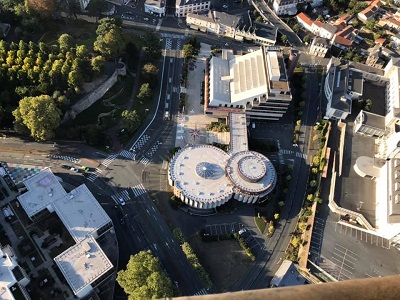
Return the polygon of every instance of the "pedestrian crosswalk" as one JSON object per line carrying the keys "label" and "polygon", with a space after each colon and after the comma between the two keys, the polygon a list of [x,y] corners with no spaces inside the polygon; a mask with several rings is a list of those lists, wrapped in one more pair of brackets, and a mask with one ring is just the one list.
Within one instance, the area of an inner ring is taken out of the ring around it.
{"label": "pedestrian crosswalk", "polygon": [[134,193],[135,197],[137,197],[145,193],[146,193],[146,189],[145,188],[142,184],[139,184],[133,187],[131,187],[132,192]]}
{"label": "pedestrian crosswalk", "polygon": [[111,196],[113,200],[117,202],[118,203],[119,203],[119,199],[121,198],[125,201],[129,201],[131,199],[129,194],[128,190],[124,190]]}
{"label": "pedestrian crosswalk", "polygon": [[296,157],[303,158],[303,159],[307,159],[307,154],[302,153],[298,152],[296,152]]}
{"label": "pedestrian crosswalk", "polygon": [[153,144],[153,145],[150,149],[146,154],[147,156],[152,157],[162,143],[163,142],[158,141],[157,142]]}
{"label": "pedestrian crosswalk", "polygon": [[148,158],[144,156],[140,161],[140,163],[145,164],[143,165],[148,165],[150,161],[150,159],[148,159]]}
{"label": "pedestrian crosswalk", "polygon": [[170,39],[166,39],[166,45],[165,49],[168,50],[170,50],[172,47],[172,40]]}
{"label": "pedestrian crosswalk", "polygon": [[133,151],[140,150],[148,140],[149,140],[150,136],[146,134],[144,134],[135,144],[133,147],[131,147],[130,151]]}
{"label": "pedestrian crosswalk", "polygon": [[280,148],[279,153],[289,155],[293,154],[295,152],[293,150],[281,149]]}
{"label": "pedestrian crosswalk", "polygon": [[135,160],[136,156],[136,154],[132,152],[126,150],[122,150],[119,154],[119,155],[132,160]]}
{"label": "pedestrian crosswalk", "polygon": [[112,162],[119,154],[118,153],[116,154],[112,154],[107,157],[101,164],[106,167],[108,167]]}
{"label": "pedestrian crosswalk", "polygon": [[94,182],[97,178],[103,171],[103,170],[96,168],[96,170],[94,172],[87,176],[87,179],[92,182]]}
{"label": "pedestrian crosswalk", "polygon": [[202,289],[196,293],[195,292],[194,296],[199,295],[207,295],[208,294],[206,289],[204,288]]}

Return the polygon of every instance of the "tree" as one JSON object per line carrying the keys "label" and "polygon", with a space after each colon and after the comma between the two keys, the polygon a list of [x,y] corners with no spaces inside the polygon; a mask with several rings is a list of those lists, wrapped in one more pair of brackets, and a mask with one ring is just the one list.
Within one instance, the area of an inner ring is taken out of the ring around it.
{"label": "tree", "polygon": [[15,128],[18,132],[25,133],[27,128],[34,139],[38,141],[43,141],[48,140],[54,137],[54,131],[59,125],[61,117],[61,111],[55,104],[53,99],[48,94],[35,97],[26,97],[20,100],[18,108],[12,112],[15,119]]}
{"label": "tree", "polygon": [[377,22],[377,20],[375,19],[371,19],[371,20],[367,22],[365,26],[370,30],[373,30]]}
{"label": "tree", "polygon": [[293,27],[293,31],[295,32],[297,32],[301,29],[301,25],[297,23],[297,25],[296,23]]}
{"label": "tree", "polygon": [[307,197],[308,202],[309,201],[313,201],[314,195],[312,194],[308,194]]}
{"label": "tree", "polygon": [[311,188],[312,187],[316,187],[317,185],[317,181],[315,180],[311,180],[310,183]]}
{"label": "tree", "polygon": [[282,35],[281,38],[281,42],[285,44],[285,46],[288,40],[286,35]]}
{"label": "tree", "polygon": [[141,72],[144,80],[150,83],[150,84],[153,88],[157,83],[158,68],[153,64],[152,63],[148,63],[144,65]]}
{"label": "tree", "polygon": [[275,213],[274,215],[274,219],[277,220],[278,220],[280,216],[279,213]]}
{"label": "tree", "polygon": [[158,35],[151,31],[147,31],[144,35],[141,36],[141,38],[145,52],[146,60],[149,61],[154,61],[158,60],[161,56],[161,52],[162,46],[160,39]]}
{"label": "tree", "polygon": [[91,0],[87,6],[86,10],[87,9],[89,13],[89,15],[96,17],[96,21],[97,19],[97,18],[101,17],[102,13],[106,10],[107,4],[105,0]]}
{"label": "tree", "polygon": [[59,37],[58,41],[61,52],[65,53],[65,52],[69,51],[73,46],[74,48],[75,42],[73,38],[73,37],[68,34],[63,34]]}
{"label": "tree", "polygon": [[104,67],[104,58],[101,56],[97,56],[93,58],[92,57],[91,64],[93,72],[97,73],[101,73],[103,71]]}
{"label": "tree", "polygon": [[76,47],[76,55],[77,57],[82,59],[86,59],[90,58],[90,53],[86,46],[84,45],[80,45]]}
{"label": "tree", "polygon": [[82,75],[80,72],[74,70],[70,72],[69,71],[68,78],[68,85],[73,88],[79,88],[81,85],[83,80]]}
{"label": "tree", "polygon": [[261,16],[257,16],[257,18],[255,20],[256,22],[261,23],[263,22],[263,17]]}
{"label": "tree", "polygon": [[46,18],[51,17],[56,10],[57,8],[57,1],[55,0],[25,0],[25,11],[30,15],[38,15],[43,18]]}
{"label": "tree", "polygon": [[317,19],[315,20],[318,21],[323,21],[324,19],[322,15],[318,15]]}
{"label": "tree", "polygon": [[158,258],[154,257],[150,251],[142,251],[130,257],[126,270],[119,271],[117,277],[117,281],[128,296],[128,300],[141,300],[165,298],[173,296],[173,287],[171,281],[162,270],[159,264]]}
{"label": "tree", "polygon": [[311,41],[311,39],[310,35],[306,35],[305,37],[304,35],[303,42],[307,44]]}
{"label": "tree", "polygon": [[131,111],[125,110],[121,113],[121,121],[122,127],[128,130],[128,132],[132,133],[139,127],[140,123],[140,118],[136,111],[135,110]]}
{"label": "tree", "polygon": [[148,101],[150,100],[152,95],[152,91],[149,83],[145,83],[140,86],[139,94],[137,96],[137,98],[141,101]]}
{"label": "tree", "polygon": [[125,46],[125,41],[123,33],[121,28],[114,25],[111,29],[102,35],[98,35],[94,44],[94,50],[100,53],[105,58],[110,59],[118,57],[124,48]]}
{"label": "tree", "polygon": [[195,52],[195,50],[193,46],[193,45],[186,43],[183,47],[183,56],[187,59],[189,59],[193,57]]}

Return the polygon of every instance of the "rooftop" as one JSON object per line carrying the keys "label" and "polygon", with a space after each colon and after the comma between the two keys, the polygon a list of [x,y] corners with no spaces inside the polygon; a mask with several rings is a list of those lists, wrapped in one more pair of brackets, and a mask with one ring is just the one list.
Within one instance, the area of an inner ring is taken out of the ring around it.
{"label": "rooftop", "polygon": [[298,14],[297,17],[299,19],[303,22],[310,26],[313,24],[312,20],[304,13],[302,12]]}
{"label": "rooftop", "polygon": [[56,257],[54,259],[75,294],[77,294],[92,284],[92,283],[114,267],[102,250],[93,237],[89,236],[86,239],[68,249]]}
{"label": "rooftop", "polygon": [[185,6],[187,6],[197,4],[210,2],[210,0],[176,0],[176,7]]}
{"label": "rooftop", "polygon": [[258,95],[263,93],[267,93],[267,75],[265,71],[265,61],[262,49],[250,53],[242,56],[239,56],[229,61],[230,75],[231,79],[232,79],[230,83],[231,99],[232,104],[246,98],[250,98],[254,95]]}
{"label": "rooftop", "polygon": [[76,242],[80,242],[93,232],[101,228],[112,221],[89,190],[86,185],[81,185],[73,190],[67,195],[54,202],[54,207],[57,214],[65,225]]}
{"label": "rooftop", "polygon": [[301,285],[305,284],[306,280],[305,279],[299,272],[295,264],[292,262],[288,260],[284,260],[276,273],[271,281],[270,285],[273,287],[277,287],[292,286]]}
{"label": "rooftop", "polygon": [[165,1],[163,0],[145,0],[145,5],[149,5],[154,6],[160,8],[165,6]]}
{"label": "rooftop", "polygon": [[48,169],[46,169],[41,172],[25,180],[24,183],[27,189],[27,192],[17,197],[22,206],[29,217],[31,217],[44,209],[56,200],[64,197],[68,194],[66,192],[59,182],[54,174]]}
{"label": "rooftop", "polygon": [[0,299],[9,300],[14,300],[14,297],[11,291],[10,292],[10,287],[16,283],[17,282],[13,274],[12,270],[13,264],[9,257],[7,255],[4,255],[0,256]]}
{"label": "rooftop", "polygon": [[277,27],[268,24],[258,23],[255,26],[257,36],[260,37],[274,41],[276,40],[277,31]]}
{"label": "rooftop", "polygon": [[218,99],[219,101],[223,101],[230,104],[230,90],[229,86],[230,81],[229,66],[229,61],[223,59],[219,57],[213,56],[210,61],[210,77],[215,79],[210,81],[210,98],[214,99]]}
{"label": "rooftop", "polygon": [[184,195],[199,202],[215,202],[227,197],[227,195],[232,194],[233,187],[225,175],[225,167],[230,156],[222,150],[216,147],[209,145],[197,145],[183,148],[176,154],[171,164],[170,169],[171,178],[175,182],[175,186],[179,188]]}
{"label": "rooftop", "polygon": [[230,153],[234,153],[248,150],[247,125],[246,127],[246,116],[241,113],[231,113],[230,116]]}
{"label": "rooftop", "polygon": [[238,25],[242,17],[234,15],[230,15],[224,12],[214,11],[212,11],[213,17],[215,22],[229,27],[236,28]]}

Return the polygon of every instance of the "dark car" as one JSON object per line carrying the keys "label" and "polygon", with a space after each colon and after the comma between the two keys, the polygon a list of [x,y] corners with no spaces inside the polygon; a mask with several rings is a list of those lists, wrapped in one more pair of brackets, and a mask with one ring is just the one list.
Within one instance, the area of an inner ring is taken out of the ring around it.
{"label": "dark car", "polygon": [[71,167],[72,166],[65,165],[61,165],[62,168],[65,169],[69,170]]}

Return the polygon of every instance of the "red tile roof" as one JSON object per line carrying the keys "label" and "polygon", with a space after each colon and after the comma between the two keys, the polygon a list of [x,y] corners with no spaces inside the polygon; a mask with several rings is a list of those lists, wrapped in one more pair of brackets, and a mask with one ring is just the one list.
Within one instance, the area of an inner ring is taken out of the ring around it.
{"label": "red tile roof", "polygon": [[349,35],[352,31],[353,33],[354,28],[350,25],[348,25],[348,26],[344,28],[344,29],[337,33],[337,36],[345,37]]}
{"label": "red tile roof", "polygon": [[313,22],[312,21],[307,15],[301,12],[301,13],[297,15],[297,18],[301,20],[302,22],[307,24],[307,25],[311,26]]}
{"label": "red tile roof", "polygon": [[313,23],[318,27],[322,27],[323,23],[319,21],[314,21]]}
{"label": "red tile roof", "polygon": [[383,45],[385,43],[386,39],[384,38],[378,38],[375,42],[381,45]]}
{"label": "red tile roof", "polygon": [[345,46],[351,46],[353,42],[350,40],[346,38],[339,36],[336,35],[334,41],[335,43]]}

